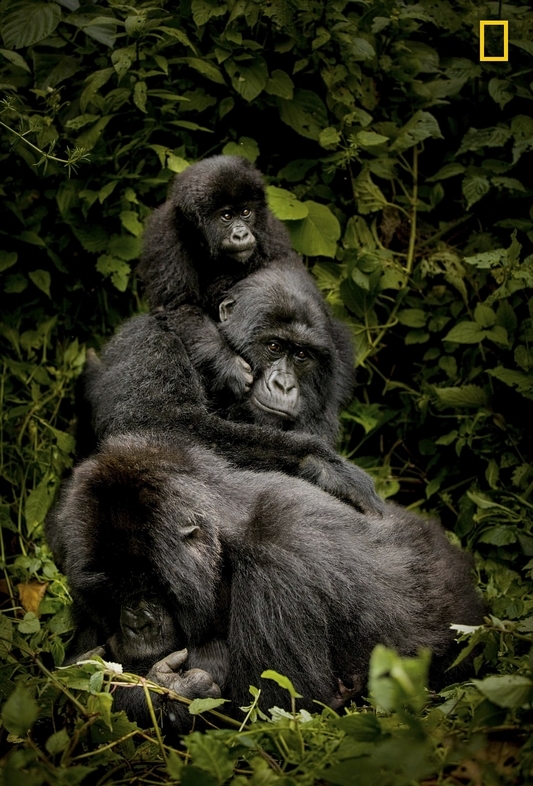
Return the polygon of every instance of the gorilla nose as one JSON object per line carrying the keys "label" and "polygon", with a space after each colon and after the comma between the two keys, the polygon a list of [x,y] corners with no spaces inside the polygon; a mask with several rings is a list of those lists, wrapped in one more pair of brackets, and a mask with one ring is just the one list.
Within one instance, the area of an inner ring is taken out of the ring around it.
{"label": "gorilla nose", "polygon": [[293,375],[286,375],[278,374],[274,381],[274,386],[278,388],[283,394],[288,395],[295,387],[295,383]]}
{"label": "gorilla nose", "polygon": [[241,228],[235,229],[232,235],[232,240],[237,244],[242,245],[249,244],[250,240],[252,239],[252,235],[248,228],[243,227]]}

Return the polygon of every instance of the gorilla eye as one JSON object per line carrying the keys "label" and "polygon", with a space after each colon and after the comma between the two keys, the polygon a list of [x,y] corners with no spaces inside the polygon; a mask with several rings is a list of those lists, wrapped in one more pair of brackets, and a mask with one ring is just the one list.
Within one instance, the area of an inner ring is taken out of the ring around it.
{"label": "gorilla eye", "polygon": [[275,341],[272,341],[268,343],[268,348],[270,352],[277,354],[281,353],[282,349],[282,347],[280,343]]}
{"label": "gorilla eye", "polygon": [[309,354],[307,350],[301,349],[294,353],[294,357],[298,360],[306,360],[309,358]]}
{"label": "gorilla eye", "polygon": [[248,208],[244,208],[241,212],[241,216],[244,218],[246,218],[250,217],[252,211]]}
{"label": "gorilla eye", "polygon": [[222,211],[221,218],[225,221],[231,221],[233,217],[232,213],[229,211],[224,211],[223,213]]}

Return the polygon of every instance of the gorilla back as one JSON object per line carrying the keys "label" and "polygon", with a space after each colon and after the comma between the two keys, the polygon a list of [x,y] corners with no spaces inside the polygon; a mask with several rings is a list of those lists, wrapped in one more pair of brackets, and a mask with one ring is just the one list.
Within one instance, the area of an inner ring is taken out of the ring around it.
{"label": "gorilla back", "polygon": [[[140,435],[110,438],[96,455],[76,469],[64,492],[50,528],[51,543],[69,580],[80,617],[92,629],[93,645],[101,642],[118,623],[118,608],[109,598],[123,599],[123,574],[132,564],[131,550],[135,541],[135,567],[166,605],[182,647],[201,647],[209,638],[224,639],[228,652],[225,694],[239,707],[249,701],[248,686],[261,684],[264,706],[287,706],[286,692],[270,681],[259,683],[262,670],[270,668],[287,675],[304,698],[303,705],[313,710],[312,698],[337,707],[343,700],[338,686],[350,686],[350,696],[364,692],[371,649],[379,642],[413,656],[421,646],[433,650],[432,682],[438,686],[455,653],[450,623],[475,624],[482,620],[482,605],[472,585],[467,557],[449,543],[441,527],[389,504],[384,517],[363,515],[306,483],[277,473],[256,473],[233,469],[223,460],[200,448],[172,448],[164,441]],[[113,545],[123,538],[125,544],[117,556]],[[175,728],[182,729],[183,716],[176,716]]]}

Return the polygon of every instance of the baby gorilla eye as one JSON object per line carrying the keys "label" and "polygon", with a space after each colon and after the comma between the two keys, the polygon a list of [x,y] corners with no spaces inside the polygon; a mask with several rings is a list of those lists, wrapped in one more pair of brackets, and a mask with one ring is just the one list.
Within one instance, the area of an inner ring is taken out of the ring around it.
{"label": "baby gorilla eye", "polygon": [[252,211],[248,208],[244,208],[241,212],[241,217],[245,218],[249,218],[251,214]]}
{"label": "baby gorilla eye", "polygon": [[229,211],[225,210],[227,211],[222,212],[221,217],[224,221],[231,221],[233,217],[233,214]]}

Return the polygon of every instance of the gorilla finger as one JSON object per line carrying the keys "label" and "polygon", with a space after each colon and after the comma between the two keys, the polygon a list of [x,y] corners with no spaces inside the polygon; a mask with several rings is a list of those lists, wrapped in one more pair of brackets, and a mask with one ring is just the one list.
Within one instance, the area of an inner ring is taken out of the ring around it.
{"label": "gorilla finger", "polygon": [[162,674],[168,674],[173,673],[179,669],[185,662],[188,656],[188,649],[182,649],[182,650],[171,653],[163,659],[154,664],[152,671]]}
{"label": "gorilla finger", "polygon": [[194,669],[187,671],[183,676],[183,689],[187,690],[187,695],[203,698],[219,698],[221,694],[219,686],[214,682],[211,674],[200,669]]}
{"label": "gorilla finger", "polygon": [[250,365],[240,356],[236,355],[236,361],[242,368],[245,372],[247,372],[251,375],[252,370]]}
{"label": "gorilla finger", "polygon": [[102,658],[107,654],[104,646],[98,646],[76,657],[76,662],[84,661],[85,660],[89,660],[93,657],[98,656]]}

